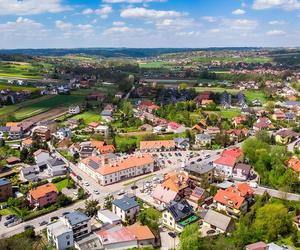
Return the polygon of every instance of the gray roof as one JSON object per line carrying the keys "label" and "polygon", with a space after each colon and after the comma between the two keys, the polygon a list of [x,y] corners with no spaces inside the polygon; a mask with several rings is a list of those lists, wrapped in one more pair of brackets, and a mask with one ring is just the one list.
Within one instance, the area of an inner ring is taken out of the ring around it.
{"label": "gray roof", "polygon": [[216,185],[217,187],[222,189],[226,189],[234,185],[234,183],[229,181],[223,181],[223,182]]}
{"label": "gray roof", "polygon": [[63,234],[67,233],[71,233],[72,231],[72,229],[68,227],[68,226],[63,223],[63,221],[59,220],[55,222],[47,226],[47,227],[51,232],[53,235],[57,237]]}
{"label": "gray roof", "polygon": [[208,134],[204,134],[206,133],[202,134],[198,134],[195,136],[196,140],[201,140],[199,141],[204,140],[210,140],[211,138],[212,137]]}
{"label": "gray roof", "polygon": [[195,164],[190,164],[185,166],[184,169],[185,170],[189,172],[194,172],[198,174],[204,174],[208,172],[209,172],[215,168],[213,165],[205,164],[201,164],[193,163]]}
{"label": "gray roof", "polygon": [[8,179],[2,178],[0,180],[0,186],[6,185],[11,183]]}
{"label": "gray roof", "polygon": [[213,210],[208,210],[204,218],[204,222],[205,222],[218,228],[224,231],[228,231],[227,230],[231,222],[231,217],[227,216]]}
{"label": "gray roof", "polygon": [[114,205],[120,208],[121,210],[126,211],[132,208],[139,206],[135,199],[133,198],[127,197],[129,196],[124,196],[123,198],[114,200],[112,203]]}
{"label": "gray roof", "polygon": [[62,165],[66,165],[66,164],[62,159],[58,158],[52,158],[54,159],[49,159],[47,162],[48,166],[53,167]]}
{"label": "gray roof", "polygon": [[105,209],[106,210],[102,210],[98,211],[98,215],[100,214],[109,219],[112,221],[120,221],[121,219],[121,218],[109,210]]}
{"label": "gray roof", "polygon": [[4,126],[0,126],[0,131],[3,132],[7,132],[11,129],[8,127]]}
{"label": "gray roof", "polygon": [[70,224],[70,225],[74,226],[72,225],[78,225],[76,224],[84,222],[90,219],[87,215],[83,213],[78,211],[75,211],[66,215],[65,216],[68,220]]}
{"label": "gray roof", "polygon": [[190,206],[186,200],[183,200],[179,202],[172,201],[166,208],[172,215],[173,216],[175,221],[177,222],[186,218],[194,214],[193,212],[193,208]]}

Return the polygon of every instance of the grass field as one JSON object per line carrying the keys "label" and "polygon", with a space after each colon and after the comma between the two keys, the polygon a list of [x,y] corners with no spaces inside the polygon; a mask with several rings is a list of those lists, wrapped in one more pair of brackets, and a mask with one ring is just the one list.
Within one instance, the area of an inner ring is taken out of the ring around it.
{"label": "grass field", "polygon": [[140,63],[139,66],[141,68],[148,69],[152,69],[167,68],[171,68],[177,65],[170,63],[166,61],[150,61],[145,63]]}
{"label": "grass field", "polygon": [[5,106],[7,107],[0,108],[0,117],[11,115],[15,117],[16,120],[22,120],[42,113],[55,108],[62,107],[68,107],[69,105],[82,102],[86,96],[75,94],[69,95],[62,95],[46,96],[22,102],[15,105]]}
{"label": "grass field", "polygon": [[33,91],[31,92],[38,90],[38,88],[26,86],[17,86],[9,84],[2,82],[0,82],[0,90],[6,89],[10,89],[12,91],[23,91],[21,90],[28,91]]}
{"label": "grass field", "polygon": [[244,93],[246,97],[247,101],[251,102],[256,99],[261,101],[262,103],[266,103],[267,101],[267,99],[263,91],[257,90],[246,90]]}
{"label": "grass field", "polygon": [[65,180],[62,180],[56,183],[55,184],[56,187],[59,192],[64,188],[66,188],[68,183],[68,179],[63,179]]}
{"label": "grass field", "polygon": [[0,62],[0,76],[9,77],[23,78],[34,79],[39,79],[43,77],[41,76],[45,73],[46,69],[43,64],[38,64],[34,65],[30,63],[12,62]]}
{"label": "grass field", "polygon": [[86,125],[90,123],[91,122],[100,122],[101,120],[100,112],[90,111],[86,111],[86,112],[73,116],[72,119],[83,119],[83,120]]}
{"label": "grass field", "polygon": [[196,92],[200,92],[209,91],[220,93],[221,92],[227,91],[228,93],[235,94],[240,91],[237,89],[224,88],[220,87],[195,87]]}
{"label": "grass field", "polygon": [[232,109],[221,109],[220,113],[222,117],[229,119],[233,119],[232,118],[241,114],[241,111],[238,109],[234,109],[230,108]]}
{"label": "grass field", "polygon": [[272,58],[266,57],[240,57],[242,58],[236,57],[195,57],[194,56],[193,61],[205,63],[208,63],[212,61],[228,62],[228,63],[233,62],[237,62],[254,63],[267,63],[272,62]]}

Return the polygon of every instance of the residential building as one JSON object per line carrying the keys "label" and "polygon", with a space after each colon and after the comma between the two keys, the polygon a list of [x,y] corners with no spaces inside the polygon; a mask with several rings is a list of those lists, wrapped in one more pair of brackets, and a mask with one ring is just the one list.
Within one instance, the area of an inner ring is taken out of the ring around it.
{"label": "residential building", "polygon": [[97,216],[100,221],[105,224],[106,223],[114,225],[121,225],[122,223],[122,219],[117,215],[109,210],[105,209],[106,210],[100,210],[97,212]]}
{"label": "residential building", "polygon": [[8,198],[13,196],[12,186],[10,180],[3,178],[1,178],[0,181],[0,201],[3,202],[1,201],[6,201]]}
{"label": "residential building", "polygon": [[56,137],[60,140],[67,138],[71,138],[72,134],[72,132],[70,128],[66,127],[64,128],[60,128],[56,133]]}
{"label": "residential building", "polygon": [[180,138],[175,138],[174,141],[177,149],[184,150],[186,150],[190,148],[189,138],[185,138],[179,137]]}
{"label": "residential building", "polygon": [[214,161],[213,160],[213,165],[215,168],[215,174],[217,177],[226,178],[232,177],[233,171],[233,169],[237,161],[237,158],[229,156],[222,156],[220,157]]}
{"label": "residential building", "polygon": [[75,211],[68,214],[61,218],[67,226],[68,225],[72,230],[74,239],[76,240],[84,237],[91,233],[91,222],[90,217],[89,217],[85,214],[83,212],[77,211]]}
{"label": "residential building", "polygon": [[154,189],[152,193],[152,197],[154,200],[154,202],[160,205],[166,205],[170,203],[172,201],[178,201],[180,198],[179,193],[163,186],[160,184],[158,184]]}
{"label": "residential building", "polygon": [[242,181],[246,181],[250,176],[251,170],[251,166],[247,164],[241,163],[237,163],[233,169],[232,174],[232,178],[236,180]]}
{"label": "residential building", "polygon": [[196,186],[192,192],[192,193],[187,199],[187,201],[194,209],[198,209],[199,205],[205,200],[205,189]]}
{"label": "residential building", "polygon": [[259,118],[253,126],[253,129],[255,132],[263,130],[268,130],[273,129],[275,128],[271,121],[266,117],[262,117],[260,118]]}
{"label": "residential building", "polygon": [[40,168],[36,165],[31,166],[25,167],[20,170],[20,178],[22,181],[29,182],[35,182],[39,180],[38,173],[40,173]]}
{"label": "residential building", "polygon": [[44,207],[50,204],[56,203],[57,199],[58,193],[56,186],[52,183],[47,183],[47,184],[39,186],[30,190],[28,194],[27,198],[31,206]]}
{"label": "residential building", "polygon": [[273,112],[275,113],[271,116],[273,120],[277,121],[281,121],[285,120],[285,114],[282,110],[278,109],[277,109]]}
{"label": "residential building", "polygon": [[279,131],[278,131],[275,136],[275,140],[276,142],[281,144],[285,144],[285,145],[294,141],[299,138],[299,133],[297,133],[289,129],[283,129]]}
{"label": "residential building", "polygon": [[17,126],[13,126],[9,128],[9,139],[13,140],[20,139],[23,137],[23,132],[24,134],[22,127]]}
{"label": "residential building", "polygon": [[184,169],[189,175],[189,177],[197,186],[206,187],[211,183],[213,182],[214,170],[215,168],[216,167],[211,164],[205,164],[196,163],[192,164],[189,164],[184,167]]}
{"label": "residential building", "polygon": [[209,134],[213,140],[216,136],[216,135],[220,134],[220,129],[217,127],[207,127],[206,132],[206,134]]}
{"label": "residential building", "polygon": [[48,174],[53,177],[56,176],[65,175],[67,171],[66,165],[67,167],[67,165],[62,159],[58,158],[51,158],[53,159],[48,159],[46,162]]}
{"label": "residential building", "polygon": [[211,144],[212,139],[211,135],[207,134],[203,133],[205,134],[196,134],[195,139],[195,146],[197,146],[199,148],[207,146]]}
{"label": "residential building", "polygon": [[44,126],[40,126],[36,128],[32,131],[35,133],[44,141],[48,141],[50,139],[51,135],[50,129],[47,128],[49,127]]}
{"label": "residential building", "polygon": [[0,139],[5,139],[9,137],[9,135],[10,127],[4,126],[0,126]]}
{"label": "residential building", "polygon": [[288,159],[287,163],[287,167],[291,168],[298,173],[299,177],[299,181],[300,179],[300,160],[296,157],[292,157]]}
{"label": "residential building", "polygon": [[206,227],[206,228],[215,230],[217,235],[218,234],[229,233],[233,231],[234,229],[234,222],[232,218],[230,217],[215,211],[211,209],[209,209],[205,215],[204,219],[203,220],[203,226],[201,227]]}
{"label": "residential building", "polygon": [[101,125],[97,126],[94,130],[96,133],[100,134],[104,137],[108,137],[109,133],[109,127],[104,125]]}
{"label": "residential building", "polygon": [[[22,149],[25,148],[29,149],[32,145],[33,141],[31,138],[27,138],[23,140],[22,139],[21,145]],[[1,134],[0,136],[1,138]]]}
{"label": "residential building", "polygon": [[178,202],[174,201],[167,205],[165,210],[163,211],[162,215],[162,219],[163,225],[169,228],[178,232],[181,232],[184,228],[186,226],[198,220],[200,218],[194,214],[192,206],[190,206],[186,200],[182,200]]}
{"label": "residential building", "polygon": [[268,245],[265,243],[261,241],[251,244],[245,246],[246,250],[269,250]]}
{"label": "residential building", "polygon": [[140,175],[153,172],[154,170],[154,160],[152,156],[148,154],[137,154],[126,157],[128,158],[119,158],[110,160],[107,156],[102,156],[101,158],[94,156],[89,157],[82,160],[78,165],[79,168],[90,176],[94,179],[100,184],[105,186],[110,184],[130,178]]}
{"label": "residential building", "polygon": [[175,122],[170,122],[169,124],[168,122],[167,128],[167,132],[176,133],[176,134],[185,132],[186,130],[186,128],[182,125]]}
{"label": "residential building", "polygon": [[186,189],[188,189],[190,185],[190,181],[188,173],[183,171],[179,171],[179,172],[174,171],[166,174],[162,183],[161,182],[162,187],[168,190],[171,190],[175,192],[179,195],[183,197],[184,197]]}
{"label": "residential building", "polygon": [[123,227],[119,225],[117,226],[108,228],[108,229],[105,228],[95,232],[96,234],[99,238],[102,246],[104,250],[121,250],[137,248],[138,246],[137,240],[135,236],[136,235],[133,235],[131,231],[129,231],[127,227]]}
{"label": "residential building", "polygon": [[237,143],[248,137],[249,131],[248,129],[244,128],[240,129],[231,129],[226,131],[226,134],[229,135],[229,138],[231,142],[233,142]]}
{"label": "residential building", "polygon": [[48,160],[51,159],[50,152],[46,150],[42,149],[40,149],[38,150],[33,153],[34,159],[36,163],[37,164],[39,165],[40,163],[44,163]]}
{"label": "residential building", "polygon": [[137,241],[138,248],[146,247],[148,246],[152,247],[155,246],[155,237],[151,231],[148,226],[135,225],[131,225],[131,226],[126,227],[135,237]]}
{"label": "residential building", "polygon": [[129,221],[127,222],[131,223],[134,223],[140,210],[139,205],[135,199],[134,197],[129,197],[125,195],[125,196],[119,199],[114,200],[112,203],[112,212],[121,218],[123,222]]}
{"label": "residential building", "polygon": [[243,124],[245,121],[246,123],[247,117],[243,115],[239,116],[237,116],[233,118],[232,119],[232,123],[234,126],[235,127],[236,127]]}
{"label": "residential building", "polygon": [[48,241],[51,245],[55,246],[56,249],[61,250],[65,250],[74,246],[74,238],[72,229],[61,220],[59,220],[47,226],[47,235]]}
{"label": "residential building", "polygon": [[81,111],[80,106],[78,105],[73,105],[69,106],[69,111],[68,109],[69,114],[75,115],[80,113]]}
{"label": "residential building", "polygon": [[176,145],[174,140],[160,140],[156,141],[140,141],[140,151],[143,152],[149,152],[164,151],[168,151],[175,150]]}

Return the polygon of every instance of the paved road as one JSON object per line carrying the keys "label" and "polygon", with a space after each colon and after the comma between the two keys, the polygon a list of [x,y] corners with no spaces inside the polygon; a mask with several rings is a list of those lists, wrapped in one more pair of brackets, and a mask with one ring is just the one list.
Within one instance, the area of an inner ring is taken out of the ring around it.
{"label": "paved road", "polygon": [[294,147],[296,144],[297,143],[300,141],[300,139],[297,140],[287,145],[287,149],[289,152],[293,152],[294,151]]}
{"label": "paved road", "polygon": [[259,195],[261,195],[265,192],[269,193],[269,195],[273,197],[287,200],[292,201],[300,201],[300,196],[299,194],[289,193],[284,192],[277,190],[263,187],[259,186],[258,188],[255,188],[255,193]]}

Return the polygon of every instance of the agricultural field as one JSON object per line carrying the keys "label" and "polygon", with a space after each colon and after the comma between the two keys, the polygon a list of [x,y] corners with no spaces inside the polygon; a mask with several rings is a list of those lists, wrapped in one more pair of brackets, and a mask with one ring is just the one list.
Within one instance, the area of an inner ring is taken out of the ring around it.
{"label": "agricultural field", "polygon": [[0,90],[4,90],[8,89],[12,91],[29,91],[33,92],[38,90],[39,89],[35,87],[25,86],[20,86],[8,84],[9,83],[5,82],[0,81]]}
{"label": "agricultural field", "polygon": [[226,91],[229,93],[234,94],[238,93],[240,91],[237,89],[224,88],[220,87],[195,87],[196,92],[200,92],[209,91],[219,93]]}
{"label": "agricultural field", "polygon": [[15,105],[5,106],[7,107],[0,108],[0,117],[10,116],[11,115],[18,121],[43,113],[52,109],[62,108],[66,109],[69,105],[79,103],[83,101],[85,97],[84,95],[77,95],[75,91],[72,95],[62,95],[46,96],[22,102]]}
{"label": "agricultural field", "polygon": [[40,63],[42,64],[35,63],[35,64],[20,62],[2,62],[4,61],[0,62],[0,77],[11,77],[27,79],[41,79],[45,73],[50,70],[50,66],[45,64]]}
{"label": "agricultural field", "polygon": [[100,122],[101,120],[100,112],[92,111],[89,110],[89,111],[84,112],[80,114],[73,116],[72,119],[77,119],[75,120],[83,119],[85,125],[86,125],[92,122]]}
{"label": "agricultural field", "polygon": [[256,99],[262,101],[260,102],[265,103],[267,102],[267,98],[262,90],[258,91],[260,90],[255,91],[257,90],[246,90],[244,93],[247,100],[247,101],[251,102]]}
{"label": "agricultural field", "polygon": [[145,62],[139,63],[139,67],[143,69],[153,69],[170,68],[175,67],[176,65],[172,63],[165,61],[147,61],[149,62]]}
{"label": "agricultural field", "polygon": [[272,58],[266,57],[203,57],[199,56],[201,57],[195,57],[194,56],[193,61],[203,63],[209,63],[213,61],[218,61],[226,63],[235,63],[239,62],[250,63],[268,63],[272,62]]}

